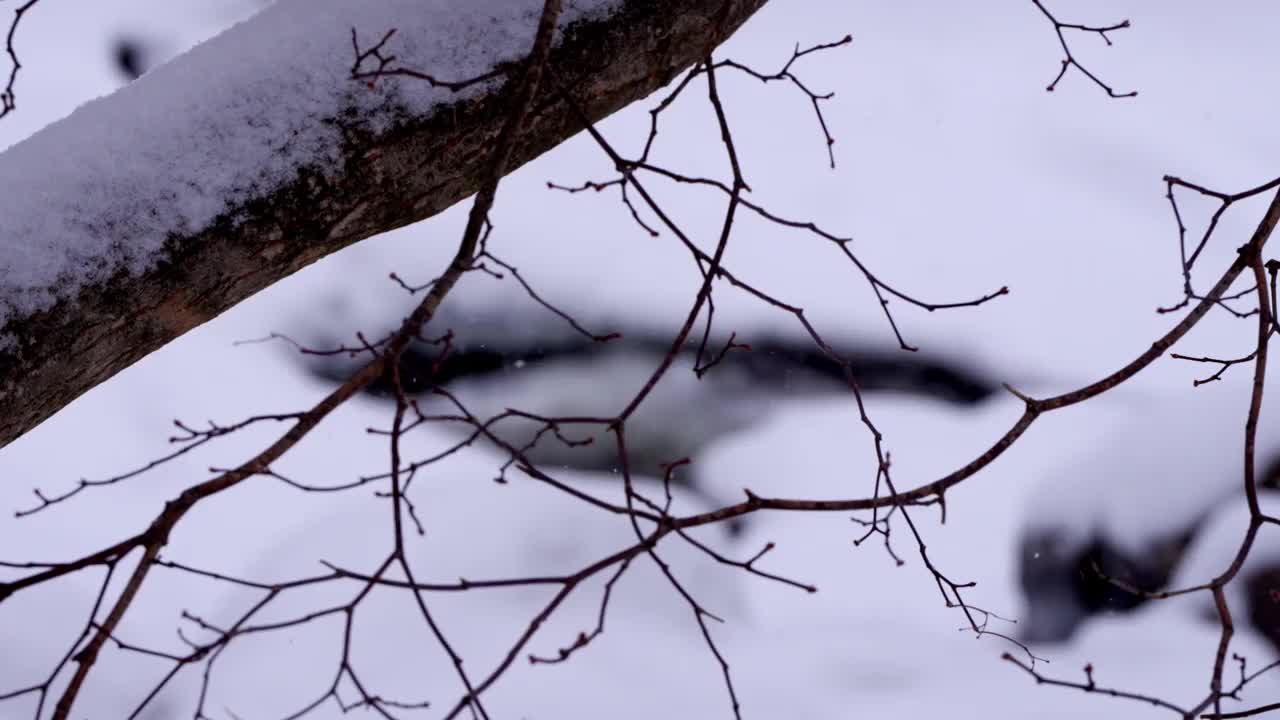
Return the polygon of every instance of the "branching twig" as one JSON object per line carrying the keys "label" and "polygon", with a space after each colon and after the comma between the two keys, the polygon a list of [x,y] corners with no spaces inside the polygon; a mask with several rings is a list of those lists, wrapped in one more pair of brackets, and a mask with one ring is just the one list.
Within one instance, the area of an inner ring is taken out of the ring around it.
{"label": "branching twig", "polygon": [[1137,90],[1119,93],[1079,62],[1073,54],[1064,34],[1064,29],[1099,35],[1108,46],[1113,44],[1106,33],[1129,28],[1130,24],[1127,19],[1120,22],[1104,26],[1095,26],[1060,22],[1039,0],[1031,0],[1037,9],[1052,23],[1065,57],[1061,62],[1061,67],[1056,77],[1045,89],[1052,92],[1065,75],[1068,69],[1073,66],[1112,98],[1124,98],[1137,96]]}
{"label": "branching twig", "polygon": [[17,109],[16,83],[18,75],[22,65],[16,52],[15,37],[19,25],[27,12],[37,4],[40,0],[28,0],[15,9],[13,18],[6,33],[5,50],[10,60],[10,71],[4,88],[0,93],[0,119]]}

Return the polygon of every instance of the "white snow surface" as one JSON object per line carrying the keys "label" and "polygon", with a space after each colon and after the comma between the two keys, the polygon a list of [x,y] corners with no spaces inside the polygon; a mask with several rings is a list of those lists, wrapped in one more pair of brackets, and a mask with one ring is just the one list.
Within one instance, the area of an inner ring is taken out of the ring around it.
{"label": "white snow surface", "polygon": [[[1050,471],[1037,485],[1023,514],[1025,531],[1054,531],[1068,546],[1102,536],[1135,555],[1141,555],[1155,541],[1177,535],[1206,518],[1213,507],[1237,495],[1243,503],[1244,429],[1250,400],[1236,382],[1170,394],[1160,399],[1134,403],[1130,416],[1111,430],[1098,446]],[[1263,404],[1256,446],[1258,473],[1280,457],[1280,404],[1272,400]]]}
{"label": "white snow surface", "polygon": [[[303,167],[322,172],[333,170],[343,147],[342,131],[335,122],[374,132],[388,128],[399,116],[428,114],[433,106],[481,93],[498,80],[453,92],[415,79],[387,78],[370,87],[349,77],[355,58],[351,32],[356,30],[362,50],[374,45],[389,28],[398,31],[384,49],[397,57],[397,66],[426,72],[445,80],[462,80],[483,74],[499,62],[519,59],[530,47],[542,5],[538,0],[372,0],[283,0],[105,98],[96,99],[0,155],[0,329],[8,319],[44,309],[120,272],[140,273],[163,261],[165,241],[199,232],[218,217],[295,179]],[[566,4],[560,26],[607,13],[619,0],[572,0]]]}

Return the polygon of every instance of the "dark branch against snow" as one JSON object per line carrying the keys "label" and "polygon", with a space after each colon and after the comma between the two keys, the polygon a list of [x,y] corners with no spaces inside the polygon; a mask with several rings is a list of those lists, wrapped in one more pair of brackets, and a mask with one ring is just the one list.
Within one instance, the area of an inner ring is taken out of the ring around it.
{"label": "dark branch against snow", "polygon": [[14,15],[9,25],[5,39],[5,52],[9,58],[10,68],[4,89],[0,93],[0,118],[3,118],[17,109],[17,101],[16,88],[19,72],[22,67],[16,48],[15,39],[21,22],[25,14],[37,4],[40,0],[27,0],[14,10]]}

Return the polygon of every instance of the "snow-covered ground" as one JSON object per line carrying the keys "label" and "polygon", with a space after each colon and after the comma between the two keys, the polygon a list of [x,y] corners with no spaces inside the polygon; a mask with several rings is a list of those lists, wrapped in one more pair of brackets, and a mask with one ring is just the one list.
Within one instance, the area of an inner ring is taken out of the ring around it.
{"label": "snow-covered ground", "polygon": [[[796,91],[723,74],[722,87],[754,197],[780,212],[854,235],[859,256],[905,290],[939,300],[966,299],[1008,284],[1012,295],[981,308],[929,314],[893,305],[910,341],[981,361],[1033,394],[1068,389],[1110,371],[1141,351],[1172,321],[1152,309],[1179,299],[1176,240],[1160,176],[1169,172],[1231,192],[1268,180],[1279,166],[1271,76],[1280,52],[1270,36],[1279,12],[1268,2],[1078,2],[1053,9],[1073,21],[1133,20],[1108,49],[1094,36],[1069,37],[1083,61],[1120,89],[1138,88],[1139,98],[1113,102],[1073,72],[1052,95],[1042,90],[1058,69],[1059,51],[1052,29],[1030,4],[873,3],[773,0],[723,52],[768,68],[782,65],[794,47],[854,35],[854,44],[796,65],[810,87],[838,93],[824,108],[836,142],[838,170],[830,171],[811,107]],[[745,717],[847,718],[852,717],[1157,717],[1150,707],[1040,686],[999,658],[1011,645],[958,632],[964,617],[944,607],[903,526],[894,526],[901,568],[874,542],[855,549],[849,517],[771,514],[755,517],[741,540],[706,536],[741,557],[774,540],[766,567],[820,587],[813,596],[716,565],[674,545],[660,548],[699,598],[729,621],[711,628],[732,667]],[[379,323],[404,294],[385,278],[392,269],[414,282],[437,274],[466,216],[458,207],[437,218],[360,244],[274,286],[121,373],[0,452],[0,508],[29,508],[35,486],[50,492],[136,467],[167,451],[174,417],[191,423],[305,409],[324,392],[283,344],[232,344],[276,331]],[[698,274],[671,238],[649,239],[610,193],[568,197],[544,186],[602,176],[610,167],[588,140],[578,137],[504,181],[494,213],[494,249],[568,309],[672,328],[696,289]],[[517,665],[486,697],[493,717],[729,717],[728,694],[688,609],[647,564],[619,584],[605,635],[564,666]],[[1112,396],[1046,417],[995,465],[949,493],[946,526],[932,509],[914,512],[934,558],[954,579],[978,581],[967,599],[1004,617],[1018,617],[1014,540],[1025,517],[1067,501],[1042,493],[1043,481],[1088,458],[1114,429],[1143,420],[1154,398],[1185,392],[1205,368],[1164,360]],[[629,528],[520,480],[494,484],[495,457],[477,449],[414,481],[427,533],[415,554],[418,574],[436,581],[572,570],[621,546]],[[366,492],[306,496],[264,478],[204,505],[182,524],[166,555],[214,569],[273,579],[321,573],[320,558],[362,568],[389,548],[385,502]],[[0,123],[0,144],[10,144],[111,87],[109,33],[140,28],[176,50],[247,10],[241,0],[181,14],[159,1],[76,4],[44,0],[23,23],[18,113]],[[767,423],[718,445],[698,469],[718,493],[842,497],[867,495],[874,470],[867,434],[844,401],[784,403]],[[1036,649],[1048,674],[1080,680],[1089,661],[1099,683],[1192,703],[1206,691],[1217,629],[1186,602],[1090,622],[1069,646]],[[0,560],[54,560],[94,549],[140,529],[179,489],[252,455],[279,430],[264,425],[224,439],[160,470],[28,518],[0,520]],[[744,218],[726,260],[735,271],[807,308],[820,328],[889,345],[893,339],[871,294],[827,243]],[[331,622],[245,644],[222,660],[212,717],[276,717],[323,691],[335,667],[340,628]],[[886,437],[898,486],[914,486],[958,467],[994,441],[1021,409],[1009,398],[968,410],[884,395],[870,398],[870,412]],[[458,697],[458,680],[404,597],[377,594],[358,612],[356,662],[384,695],[434,701],[431,717]],[[0,691],[32,682],[77,633],[94,588],[88,576],[17,596],[0,606]],[[390,423],[384,403],[357,397],[274,469],[297,480],[331,485],[386,468],[386,444],[363,429]],[[475,674],[483,674],[546,597],[530,590],[429,598]],[[180,653],[178,609],[225,619],[254,596],[158,571],[121,633]],[[666,118],[657,158],[693,172],[723,173],[722,151],[705,104],[687,101]],[[91,717],[121,718],[164,663],[108,649],[79,706]],[[1183,343],[1187,354],[1238,355],[1252,345],[1253,324],[1213,315]],[[536,635],[530,650],[548,655],[594,624],[597,582]],[[1256,218],[1257,202],[1231,211],[1202,261],[1206,279],[1228,262]],[[657,193],[700,238],[717,228],[719,200],[680,187]],[[722,323],[792,329],[789,319],[725,290],[716,301]],[[527,303],[518,290],[476,274],[458,288],[463,302]],[[644,140],[648,102],[601,124],[628,149]],[[1244,368],[1225,383],[1198,391],[1245,408]],[[1272,651],[1247,631],[1234,647],[1259,667]],[[1263,680],[1243,694],[1248,704],[1274,701],[1276,682]],[[425,431],[409,441],[416,456],[449,441]],[[191,701],[184,677],[157,716]],[[1173,464],[1170,484],[1198,485],[1188,465]],[[29,717],[22,701],[0,705],[0,717]],[[1152,430],[1148,453],[1167,452],[1169,437]],[[1210,207],[1186,199],[1191,224]]]}

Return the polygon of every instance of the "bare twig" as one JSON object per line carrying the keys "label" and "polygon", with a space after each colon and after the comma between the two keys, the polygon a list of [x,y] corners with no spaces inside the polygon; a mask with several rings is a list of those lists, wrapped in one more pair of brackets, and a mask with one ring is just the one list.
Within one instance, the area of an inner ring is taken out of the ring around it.
{"label": "bare twig", "polygon": [[1110,25],[1086,25],[1061,22],[1050,12],[1040,0],[1031,0],[1036,8],[1052,23],[1065,57],[1061,62],[1061,69],[1045,90],[1052,92],[1065,75],[1068,69],[1073,66],[1112,98],[1124,98],[1137,96],[1137,90],[1119,93],[1079,62],[1073,54],[1064,34],[1064,30],[1072,30],[1088,34],[1095,34],[1104,40],[1107,46],[1113,45],[1107,33],[1129,28],[1130,24],[1127,19]]}

